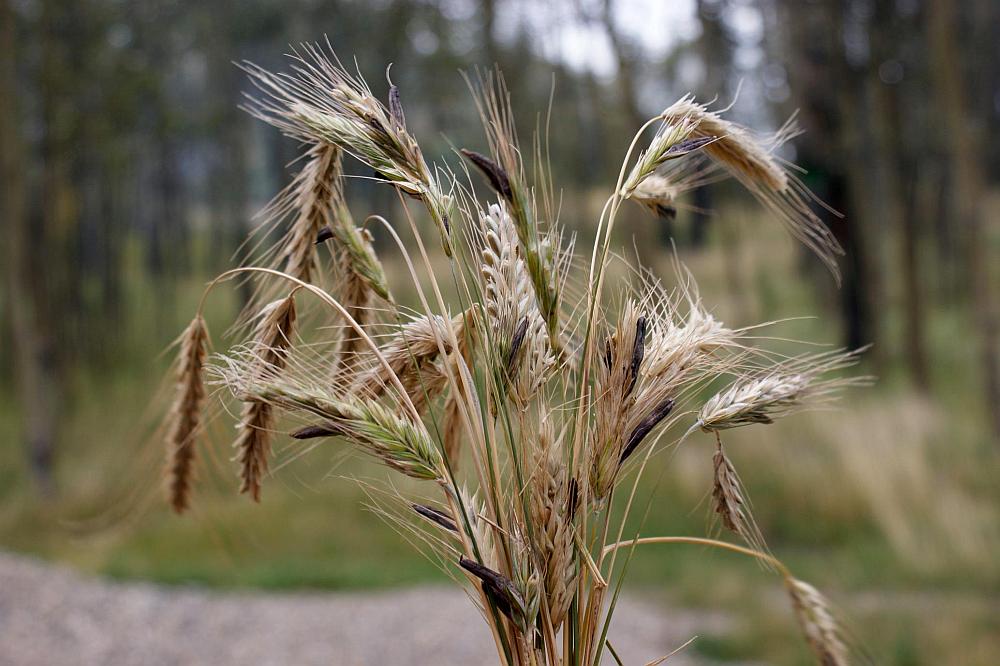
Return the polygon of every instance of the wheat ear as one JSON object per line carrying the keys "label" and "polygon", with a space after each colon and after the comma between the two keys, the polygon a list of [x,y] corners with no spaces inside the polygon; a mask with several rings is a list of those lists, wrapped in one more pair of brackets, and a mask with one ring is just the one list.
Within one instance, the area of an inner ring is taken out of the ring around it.
{"label": "wheat ear", "polygon": [[550,621],[554,630],[558,630],[565,618],[575,593],[577,577],[577,567],[574,558],[574,535],[576,528],[573,519],[574,507],[568,470],[561,457],[561,447],[555,438],[551,422],[545,418],[539,433],[539,445],[535,451],[534,472],[529,506],[533,523],[536,527],[534,533],[538,551]]}
{"label": "wheat ear", "polygon": [[168,501],[174,512],[181,514],[189,507],[196,439],[200,430],[205,391],[203,380],[203,371],[209,337],[205,321],[199,313],[190,323],[181,336],[176,367],[175,398],[169,413],[166,440],[167,455],[166,476],[166,486]]}
{"label": "wheat ear", "polygon": [[647,328],[647,318],[641,315],[634,302],[629,301],[626,305],[616,330],[606,341],[598,363],[599,371],[594,401],[595,421],[591,454],[590,476],[591,488],[595,500],[604,499],[612,488],[620,466],[646,433],[635,439],[626,432],[626,424],[635,402],[634,392],[645,354],[645,339]]}
{"label": "wheat ear", "polygon": [[822,666],[848,666],[848,648],[842,639],[839,627],[829,608],[829,604],[823,595],[811,585],[789,576],[786,580],[786,587],[791,598],[796,615],[807,641]]}
{"label": "wheat ear", "polygon": [[[238,428],[238,435],[233,447],[237,450],[236,459],[240,465],[240,492],[249,494],[254,501],[260,501],[261,479],[267,474],[275,416],[272,405],[264,401],[252,400],[244,403]],[[290,296],[265,307],[260,316],[253,345],[258,363],[252,371],[260,378],[276,374],[284,367],[293,332],[296,315],[294,296]]]}
{"label": "wheat ear", "polygon": [[486,132],[492,158],[467,150],[462,151],[463,155],[482,171],[493,188],[505,201],[510,213],[523,254],[523,258],[535,295],[539,312],[546,325],[552,348],[558,352],[562,349],[560,325],[560,311],[562,279],[560,274],[563,268],[559,258],[561,247],[554,252],[552,245],[559,242],[558,234],[550,226],[548,234],[542,233],[534,206],[534,193],[526,181],[508,90],[501,75],[480,81],[479,90],[474,89],[476,104]]}
{"label": "wheat ear", "polygon": [[316,275],[316,241],[327,220],[338,191],[336,184],[339,180],[341,152],[337,146],[329,143],[320,143],[312,146],[306,154],[307,162],[289,188],[294,196],[296,215],[285,237],[282,253],[284,272],[305,282],[312,282]]}
{"label": "wheat ear", "polygon": [[[791,234],[816,253],[835,275],[840,278],[835,256],[845,254],[830,230],[811,210],[809,198],[813,196],[778,160],[770,149],[755,139],[745,127],[723,119],[717,112],[709,111],[706,106],[695,102],[693,96],[685,96],[662,113],[665,123],[686,123],[694,126],[688,134],[693,139],[710,139],[704,146],[704,151],[728,171],[771,212],[777,216]],[[779,133],[781,140],[797,131],[790,124]]]}
{"label": "wheat ear", "polygon": [[451,257],[451,219],[454,200],[425,161],[419,146],[400,121],[401,111],[397,88],[392,105],[394,113],[375,98],[365,82],[347,72],[333,53],[327,53],[317,45],[303,44],[290,56],[294,62],[291,72],[275,74],[249,63],[242,66],[263,96],[250,100],[244,108],[256,117],[277,127],[289,135],[310,142],[328,142],[336,144],[376,171],[379,177],[402,192],[423,202],[438,228],[445,253]]}
{"label": "wheat ear", "polygon": [[719,516],[724,526],[741,537],[752,549],[763,552],[767,550],[764,539],[750,511],[749,505],[744,496],[744,489],[734,467],[724,451],[720,437],[718,438],[716,451],[713,457],[714,473],[714,485],[712,495],[714,502],[714,510]]}
{"label": "wheat ear", "polygon": [[[374,293],[370,283],[358,269],[357,264],[352,254],[341,248],[338,252],[338,272],[341,282],[339,292],[341,302],[350,315],[363,328],[369,320]],[[363,340],[352,327],[346,326],[342,328],[334,362],[334,383],[340,385],[348,385],[351,371],[356,366],[358,355],[364,348]],[[370,249],[370,234],[365,230],[357,230],[362,235],[361,242]]]}

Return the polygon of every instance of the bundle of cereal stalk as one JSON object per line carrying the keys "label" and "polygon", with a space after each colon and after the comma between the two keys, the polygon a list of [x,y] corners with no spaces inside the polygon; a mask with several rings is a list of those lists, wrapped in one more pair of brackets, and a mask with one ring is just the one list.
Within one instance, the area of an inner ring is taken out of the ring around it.
{"label": "bundle of cereal stalk", "polygon": [[[488,134],[484,151],[461,150],[492,188],[489,197],[475,197],[473,182],[460,182],[449,169],[431,168],[407,127],[398,89],[392,85],[384,105],[324,47],[303,45],[285,74],[244,66],[262,95],[247,105],[252,114],[305,143],[304,166],[290,186],[267,207],[264,224],[283,227],[282,241],[254,262],[221,275],[208,289],[232,277],[254,277],[256,310],[240,318],[246,341],[206,361],[208,335],[200,311],[181,339],[175,405],[168,415],[168,494],[178,513],[189,507],[208,379],[224,387],[243,405],[235,445],[240,490],[259,501],[264,494],[277,424],[298,421],[290,436],[309,450],[342,441],[427,486],[420,502],[387,493],[401,503],[382,512],[424,543],[470,592],[491,632],[503,664],[596,664],[615,649],[608,628],[621,577],[612,577],[619,552],[649,544],[699,545],[743,553],[782,576],[809,644],[823,664],[847,664],[848,651],[823,597],[768,552],[733,463],[722,446],[721,431],[771,421],[861,382],[839,373],[857,359],[852,351],[784,358],[754,345],[746,329],[729,328],[709,313],[688,271],[678,267],[678,286],[671,291],[637,268],[636,284],[612,289],[605,281],[616,220],[625,201],[662,202],[704,178],[706,159],[733,175],[829,264],[839,249],[805,204],[807,195],[773,154],[772,145],[686,97],[653,119],[637,133],[599,220],[589,261],[575,262],[556,222],[552,179],[542,162],[525,169],[502,78],[488,76],[472,88]],[[654,453],[700,432],[712,433],[717,441],[705,449],[716,476],[705,482],[722,525],[744,544],[695,536],[622,536],[643,470]],[[341,158],[355,157],[403,196],[405,224],[394,227],[381,216],[368,216],[401,252],[419,307],[405,311],[395,301],[366,225],[357,226],[345,200]],[[433,263],[407,199],[418,200],[436,226],[443,259]],[[645,149],[637,150],[644,129],[656,125],[655,135]],[[428,289],[418,277],[418,265],[433,278]],[[692,177],[683,178],[684,161],[692,163]],[[412,234],[410,254],[400,236]]]}

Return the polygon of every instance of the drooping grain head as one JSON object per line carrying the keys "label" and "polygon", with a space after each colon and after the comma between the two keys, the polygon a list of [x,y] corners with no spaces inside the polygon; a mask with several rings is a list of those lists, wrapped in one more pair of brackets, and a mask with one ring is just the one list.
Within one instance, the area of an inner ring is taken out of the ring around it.
{"label": "drooping grain head", "polygon": [[[364,81],[349,74],[335,57],[314,45],[303,45],[292,56],[294,66],[290,72],[275,74],[249,63],[243,66],[261,93],[261,98],[251,100],[246,108],[252,115],[279,128],[287,134],[310,143],[325,142],[336,144],[376,171],[380,177],[406,194],[423,202],[438,227],[445,253],[451,256],[450,219],[453,214],[453,202],[445,187],[428,166],[416,141],[386,107],[374,97]],[[396,98],[396,113],[401,115],[402,108]]]}
{"label": "drooping grain head", "polygon": [[840,378],[823,376],[855,364],[860,350],[848,352],[828,352],[795,358],[776,366],[770,366],[756,376],[742,378],[706,401],[699,412],[697,425],[706,432],[717,431],[758,423],[765,424],[806,407],[828,401],[844,388],[851,386],[865,386],[870,380],[866,377]]}
{"label": "drooping grain head", "polygon": [[343,196],[339,184],[341,174],[341,151],[335,144],[321,143],[308,148],[305,165],[293,182],[289,191],[294,200],[292,207],[296,214],[282,243],[281,258],[284,272],[305,282],[312,282],[316,276],[316,240],[320,232],[326,225],[337,198]]}
{"label": "drooping grain head", "polygon": [[750,547],[759,552],[767,552],[764,539],[751,513],[749,503],[745,496],[745,490],[731,461],[725,453],[720,439],[713,457],[714,481],[712,496],[714,503],[714,510],[722,522],[723,526],[741,537]]}
{"label": "drooping grain head", "polygon": [[819,663],[825,666],[846,666],[850,663],[848,649],[841,636],[840,629],[829,608],[829,604],[825,598],[817,589],[805,582],[789,577],[786,581],[786,588],[791,598],[796,615],[802,630]]}
{"label": "drooping grain head", "polygon": [[691,95],[681,98],[662,113],[666,123],[687,124],[690,128],[689,136],[713,139],[704,146],[704,150],[715,159],[753,182],[757,182],[776,192],[781,192],[790,186],[786,172],[766,147],[752,136],[748,129],[736,123],[723,119],[718,113],[709,111],[707,106],[697,103]]}
{"label": "drooping grain head", "polygon": [[[799,132],[792,120],[770,138],[758,139],[747,128],[723,118],[688,95],[664,110],[661,116],[663,124],[650,146],[640,157],[623,189],[623,197],[632,198],[647,178],[652,177],[671,155],[682,157],[686,153],[675,148],[671,154],[672,140],[680,148],[687,142],[698,142],[685,152],[703,151],[735,178],[785,226],[789,233],[816,253],[839,280],[836,257],[844,252],[830,230],[809,206],[815,197],[788,170],[774,154],[775,148]],[[647,193],[645,197],[647,204],[656,199]]]}
{"label": "drooping grain head", "polygon": [[444,468],[441,453],[423,423],[368,398],[353,394],[344,395],[324,382],[307,382],[298,377],[284,377],[276,373],[256,374],[252,371],[257,362],[257,356],[251,352],[225,357],[222,365],[211,367],[219,383],[226,386],[242,401],[266,403],[296,416],[314,421],[318,418],[320,424],[296,433],[297,437],[344,437],[364,451],[404,474],[418,479],[437,480],[443,478]]}
{"label": "drooping grain head", "polygon": [[774,418],[788,413],[794,408],[802,405],[808,394],[810,386],[810,377],[800,374],[773,374],[762,378],[736,383],[709,399],[703,406],[699,413],[700,427],[707,432],[738,427],[756,423],[767,424],[772,423]]}
{"label": "drooping grain head", "polygon": [[181,514],[189,507],[197,438],[200,431],[205,393],[203,381],[203,372],[209,337],[205,322],[200,314],[193,319],[180,338],[178,358],[176,364],[175,397],[167,417],[165,442],[167,459],[165,477],[168,503],[176,513]]}
{"label": "drooping grain head", "polygon": [[[268,470],[275,416],[272,405],[265,401],[251,400],[244,402],[240,421],[237,427],[238,435],[233,445],[237,453],[235,458],[240,466],[240,492],[249,494],[254,501],[260,501],[262,479]],[[257,375],[256,382],[275,376],[283,369],[293,335],[296,316],[294,296],[290,295],[265,307],[259,316],[253,347],[258,362],[249,370]]]}

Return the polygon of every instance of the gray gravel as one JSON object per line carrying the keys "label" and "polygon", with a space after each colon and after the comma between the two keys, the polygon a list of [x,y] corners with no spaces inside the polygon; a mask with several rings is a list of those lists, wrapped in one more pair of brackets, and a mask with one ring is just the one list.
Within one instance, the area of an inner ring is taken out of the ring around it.
{"label": "gray gravel", "polygon": [[[141,583],[117,583],[91,578],[28,558],[0,553],[0,664],[24,666],[97,665],[101,666],[207,664],[215,666],[245,664],[257,666],[297,664],[391,664],[401,666],[497,663],[490,635],[467,597],[456,589],[435,586],[373,593],[231,593],[188,588],[170,588]],[[726,625],[721,616],[666,609],[626,598],[619,606],[610,634],[626,664],[643,664],[674,649],[698,632],[719,631]],[[694,663],[688,653],[671,658],[668,666],[685,666]]]}

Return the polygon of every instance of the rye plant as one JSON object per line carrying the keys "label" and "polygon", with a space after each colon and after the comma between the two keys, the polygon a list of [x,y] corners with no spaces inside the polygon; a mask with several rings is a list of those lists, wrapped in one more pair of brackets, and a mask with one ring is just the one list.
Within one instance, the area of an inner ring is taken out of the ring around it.
{"label": "rye plant", "polygon": [[[669,287],[649,271],[629,264],[613,248],[615,223],[629,200],[668,216],[685,190],[731,175],[836,273],[837,243],[810,209],[810,195],[773,152],[797,130],[791,123],[772,136],[759,136],[686,96],[638,129],[599,217],[593,224],[594,246],[578,256],[558,222],[558,198],[540,137],[526,150],[518,143],[507,91],[498,72],[469,82],[487,135],[484,147],[457,152],[472,167],[460,173],[428,163],[406,124],[399,89],[391,83],[386,104],[342,65],[328,46],[302,45],[284,73],[243,65],[260,94],[249,99],[246,110],[304,144],[299,174],[266,208],[260,234],[281,237],[277,245],[222,275],[205,292],[231,278],[249,278],[257,293],[236,327],[244,339],[224,353],[208,357],[209,335],[200,311],[180,338],[175,400],[166,423],[168,501],[177,513],[188,509],[206,407],[206,382],[223,386],[242,405],[234,443],[240,491],[260,501],[280,423],[304,455],[318,448],[351,446],[425,485],[418,500],[388,492],[379,510],[467,589],[491,632],[502,663],[594,665],[617,654],[608,628],[632,549],[649,546],[719,548],[755,559],[781,577],[809,645],[823,664],[847,664],[848,651],[822,594],[797,578],[768,550],[721,434],[732,428],[769,423],[861,381],[838,373],[857,358],[853,351],[787,357],[756,346],[750,329],[728,328],[702,301],[693,277],[678,261]],[[649,536],[627,532],[625,519],[641,500],[639,479],[658,451],[701,437],[714,463],[713,509],[732,540],[683,535]],[[400,194],[402,218],[391,222],[375,214],[358,223],[346,204],[341,160],[349,155]],[[416,291],[416,310],[397,304],[368,229],[384,234]],[[607,279],[612,263],[624,263],[627,284]],[[423,232],[420,206],[437,229],[429,239]]]}

